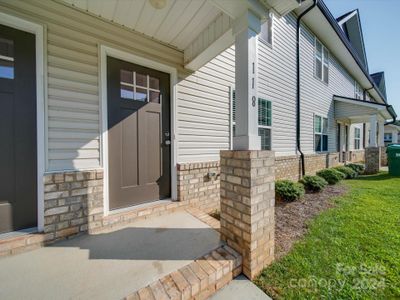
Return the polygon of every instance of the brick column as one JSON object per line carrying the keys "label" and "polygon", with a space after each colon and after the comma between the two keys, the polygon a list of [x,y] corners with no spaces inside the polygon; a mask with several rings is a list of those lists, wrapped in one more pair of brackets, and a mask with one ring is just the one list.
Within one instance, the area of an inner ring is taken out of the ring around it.
{"label": "brick column", "polygon": [[259,274],[263,267],[272,262],[274,258],[274,225],[275,187],[274,183],[275,177],[274,171],[275,157],[274,152],[268,151],[221,151],[221,220],[221,239],[241,254],[243,259],[243,272],[248,278],[252,279]]}
{"label": "brick column", "polygon": [[387,147],[383,146],[384,147],[380,147],[381,157],[381,166],[388,166],[388,160],[386,150],[387,152]]}
{"label": "brick column", "polygon": [[376,174],[379,172],[381,163],[381,153],[380,155],[381,148],[379,147],[369,147],[365,149],[365,174]]}

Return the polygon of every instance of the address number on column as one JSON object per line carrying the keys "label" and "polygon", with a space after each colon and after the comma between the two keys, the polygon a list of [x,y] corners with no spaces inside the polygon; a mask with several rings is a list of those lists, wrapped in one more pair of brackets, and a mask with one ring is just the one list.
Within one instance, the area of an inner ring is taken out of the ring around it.
{"label": "address number on column", "polygon": [[252,98],[252,106],[255,107],[256,105],[256,98],[254,95]]}

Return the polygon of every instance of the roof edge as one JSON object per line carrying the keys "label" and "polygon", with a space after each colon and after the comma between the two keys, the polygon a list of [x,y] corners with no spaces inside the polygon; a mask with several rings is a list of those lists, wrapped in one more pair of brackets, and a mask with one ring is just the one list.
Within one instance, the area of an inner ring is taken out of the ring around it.
{"label": "roof edge", "polygon": [[348,50],[359,67],[370,82],[372,86],[380,97],[381,97],[387,105],[387,100],[375,83],[368,71],[360,60],[356,52],[351,44],[340,27],[340,26],[326,5],[322,0],[318,0],[317,6],[323,14]]}

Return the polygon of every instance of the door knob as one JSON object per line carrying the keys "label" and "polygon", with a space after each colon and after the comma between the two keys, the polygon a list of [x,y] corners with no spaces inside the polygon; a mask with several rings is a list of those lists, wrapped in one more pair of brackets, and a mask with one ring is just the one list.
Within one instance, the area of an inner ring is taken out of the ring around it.
{"label": "door knob", "polygon": [[169,140],[165,140],[165,145],[169,145],[167,146],[171,145],[171,141]]}

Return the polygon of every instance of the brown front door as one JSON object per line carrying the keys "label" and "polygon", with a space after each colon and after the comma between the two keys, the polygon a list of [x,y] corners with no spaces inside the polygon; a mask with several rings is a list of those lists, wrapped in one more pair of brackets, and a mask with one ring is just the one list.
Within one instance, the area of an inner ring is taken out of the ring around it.
{"label": "brown front door", "polygon": [[37,163],[36,132],[36,86],[35,35],[0,25],[0,233],[12,231],[37,226]]}
{"label": "brown front door", "polygon": [[116,209],[149,202],[170,197],[170,82],[168,74],[113,58],[108,56],[107,61],[108,113],[109,191],[109,201],[110,209]]}

